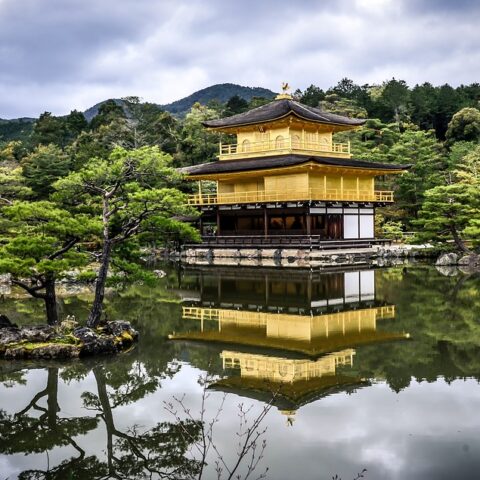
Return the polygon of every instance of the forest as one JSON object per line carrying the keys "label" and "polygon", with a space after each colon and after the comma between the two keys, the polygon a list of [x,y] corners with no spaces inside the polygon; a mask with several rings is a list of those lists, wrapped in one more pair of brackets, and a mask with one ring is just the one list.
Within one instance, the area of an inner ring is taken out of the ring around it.
{"label": "forest", "polygon": [[[149,276],[139,265],[146,248],[169,246],[176,249],[184,241],[198,240],[198,232],[182,219],[195,218],[196,212],[185,204],[190,187],[182,178],[176,168],[216,160],[219,141],[230,141],[202,127],[202,121],[240,113],[271,101],[263,97],[243,98],[235,94],[225,103],[210,99],[205,106],[195,102],[186,116],[176,116],[136,97],[104,101],[90,122],[79,110],[62,117],[45,112],[27,128],[14,129],[9,123],[0,125],[0,222],[0,273],[10,273],[14,283],[33,296],[44,300],[50,324],[57,322],[55,283],[67,270],[81,269],[85,278],[97,277],[94,306],[87,322],[94,327],[100,320],[107,278],[111,273],[135,278]],[[433,244],[439,249],[469,253],[477,248],[480,236],[480,83],[454,88],[448,85],[436,87],[428,83],[411,88],[402,80],[391,79],[380,85],[357,85],[349,79],[342,79],[337,85],[325,91],[315,85],[294,92],[294,98],[302,103],[345,116],[368,119],[364,127],[352,132],[337,134],[339,141],[351,141],[354,158],[386,163],[412,164],[411,170],[396,178],[383,178],[379,187],[395,191],[395,205],[378,210],[376,217],[376,235],[394,240]],[[88,271],[93,261],[99,264],[97,272]]]}

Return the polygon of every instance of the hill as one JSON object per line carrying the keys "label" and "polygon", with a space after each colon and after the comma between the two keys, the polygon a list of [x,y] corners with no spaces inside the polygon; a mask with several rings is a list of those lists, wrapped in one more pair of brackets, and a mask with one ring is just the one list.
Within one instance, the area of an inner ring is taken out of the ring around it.
{"label": "hill", "polygon": [[[210,101],[215,100],[225,104],[232,97],[236,95],[248,101],[255,97],[262,97],[270,99],[274,98],[276,94],[268,89],[257,87],[247,87],[230,83],[213,85],[195,92],[186,97],[165,105],[159,105],[160,108],[171,113],[176,116],[182,117],[190,110],[194,103],[198,102],[202,104],[206,104]],[[37,119],[29,118],[21,118],[17,119],[5,120],[0,119],[0,140],[6,141],[16,139],[24,139],[29,135],[33,127],[33,123]],[[86,119],[89,123],[97,114],[100,107],[106,100],[94,105],[83,112]],[[120,99],[113,99],[117,104],[122,105],[123,101]]]}
{"label": "hill", "polygon": [[161,108],[177,116],[182,116],[191,109],[194,103],[198,102],[206,105],[209,101],[216,100],[222,103],[226,103],[231,97],[237,95],[249,102],[254,97],[262,97],[270,99],[275,97],[275,93],[268,89],[257,87],[249,87],[229,83],[217,84],[197,91],[186,97],[168,104],[161,105]]}
{"label": "hill", "polygon": [[[275,97],[276,93],[272,92],[271,90],[259,87],[247,87],[229,83],[217,84],[195,92],[188,96],[168,104],[158,105],[161,109],[169,112],[176,116],[182,117],[190,110],[194,103],[198,102],[204,105],[213,100],[219,101],[221,103],[226,103],[232,97],[236,95],[248,101],[255,97],[262,97],[270,99]],[[102,101],[83,112],[86,119],[90,122],[98,113],[99,107],[106,101]],[[123,103],[121,99],[113,99],[119,106]]]}

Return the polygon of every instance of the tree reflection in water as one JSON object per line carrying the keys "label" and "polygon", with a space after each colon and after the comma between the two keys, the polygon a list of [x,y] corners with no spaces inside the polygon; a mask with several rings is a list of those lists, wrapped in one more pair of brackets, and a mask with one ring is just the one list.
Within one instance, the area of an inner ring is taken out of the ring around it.
{"label": "tree reflection in water", "polygon": [[[47,452],[47,464],[49,463],[48,452],[61,446],[70,445],[76,450],[77,455],[53,467],[48,466],[46,470],[33,469],[24,471],[19,475],[19,479],[55,479],[78,478],[98,478],[94,476],[102,473],[102,465],[95,456],[87,457],[84,451],[74,439],[96,428],[98,424],[98,419],[90,416],[72,418],[60,417],[61,409],[58,402],[58,385],[59,367],[50,367],[47,371],[47,383],[45,388],[36,394],[25,408],[13,415],[8,415],[4,410],[0,410],[0,430],[2,434],[0,438],[0,452],[7,454],[23,453],[28,454]],[[46,407],[39,405],[40,401],[46,399]],[[34,415],[40,413],[39,417]]]}
{"label": "tree reflection in water", "polygon": [[[29,454],[47,452],[47,468],[26,470],[19,474],[19,479],[97,479],[112,478],[125,479],[142,478],[189,479],[195,477],[200,467],[199,462],[193,458],[188,458],[189,441],[199,439],[200,422],[188,419],[175,422],[159,422],[152,428],[142,430],[138,425],[133,425],[126,431],[119,430],[115,425],[114,411],[116,407],[137,400],[146,394],[149,390],[139,376],[134,374],[128,377],[126,388],[119,394],[109,392],[107,386],[107,376],[104,366],[98,365],[92,369],[97,389],[96,393],[86,392],[82,395],[86,409],[96,413],[75,418],[62,417],[58,399],[59,367],[47,368],[47,386],[36,394],[25,408],[13,415],[8,415],[4,410],[0,411],[0,452],[4,454],[24,453]],[[107,433],[106,446],[106,460],[102,461],[98,456],[87,456],[79,438],[99,426],[99,422],[103,422]],[[68,445],[72,446],[78,454],[54,466],[49,466],[49,454],[53,449]],[[83,372],[66,372],[67,375],[82,375]],[[41,406],[42,400],[46,400],[46,406]]]}
{"label": "tree reflection in water", "polygon": [[[222,412],[221,406],[212,420],[206,420],[207,383],[203,394],[201,411],[195,413],[186,408],[182,400],[174,399],[174,403],[182,407],[182,411],[172,410],[173,402],[164,408],[175,417],[175,421],[159,422],[149,429],[133,424],[124,430],[117,426],[115,412],[117,408],[139,400],[159,387],[159,379],[148,375],[142,365],[137,362],[132,363],[128,372],[115,366],[115,361],[91,367],[80,363],[61,369],[57,366],[46,368],[47,380],[45,388],[38,392],[22,410],[10,415],[0,410],[0,452],[7,455],[20,454],[46,454],[46,469],[34,468],[22,471],[17,477],[22,480],[48,480],[80,479],[99,480],[108,478],[127,479],[156,478],[178,480],[202,479],[204,475],[208,451],[212,450],[217,478],[242,478],[234,475],[244,459],[248,456],[249,464],[246,471],[253,473],[262,457],[265,443],[259,440],[265,432],[260,426],[270,407],[266,406],[249,427],[249,411],[240,406],[240,431],[236,433],[243,439],[242,447],[233,465],[227,466],[213,438],[213,428]],[[65,381],[85,379],[89,374],[93,375],[96,388],[94,392],[86,391],[81,394],[85,415],[72,418],[63,413],[59,401],[59,376]],[[88,445],[83,437],[102,425],[106,433],[104,455],[87,455]],[[76,454],[52,466],[49,458],[54,450],[66,446],[72,447]],[[12,373],[18,381],[23,381],[16,371]]]}

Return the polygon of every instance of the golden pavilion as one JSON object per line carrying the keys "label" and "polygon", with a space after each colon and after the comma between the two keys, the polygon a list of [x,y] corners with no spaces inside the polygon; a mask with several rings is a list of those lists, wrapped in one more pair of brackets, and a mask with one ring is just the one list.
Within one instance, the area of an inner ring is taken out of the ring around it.
{"label": "golden pavilion", "polygon": [[369,245],[375,242],[374,227],[375,208],[394,202],[393,191],[376,190],[375,177],[403,173],[410,165],[381,164],[352,158],[350,143],[336,143],[334,134],[352,130],[364,124],[366,120],[350,118],[326,112],[297,102],[288,93],[283,93],[270,103],[231,117],[203,122],[205,127],[235,139],[234,143],[220,143],[218,161],[182,168],[188,179],[197,182],[197,193],[190,196],[189,203],[198,207],[201,212],[199,225],[205,244],[268,245],[276,246],[287,245],[300,246],[335,242],[336,246]]}

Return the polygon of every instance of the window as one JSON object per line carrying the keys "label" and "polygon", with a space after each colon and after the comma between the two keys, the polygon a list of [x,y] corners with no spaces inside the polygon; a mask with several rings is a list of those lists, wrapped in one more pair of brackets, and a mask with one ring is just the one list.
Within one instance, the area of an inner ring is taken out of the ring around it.
{"label": "window", "polygon": [[242,142],[242,152],[249,152],[250,150],[250,141],[246,139]]}
{"label": "window", "polygon": [[285,141],[283,136],[281,135],[280,135],[276,137],[275,142],[275,148],[277,149],[281,149],[285,147]]}

